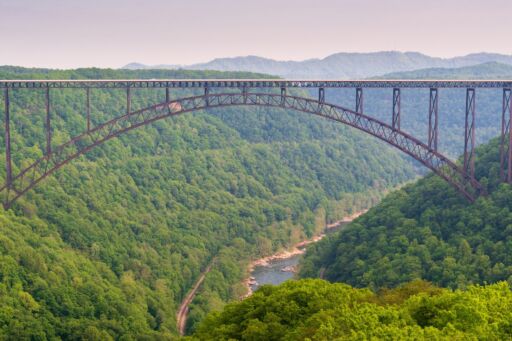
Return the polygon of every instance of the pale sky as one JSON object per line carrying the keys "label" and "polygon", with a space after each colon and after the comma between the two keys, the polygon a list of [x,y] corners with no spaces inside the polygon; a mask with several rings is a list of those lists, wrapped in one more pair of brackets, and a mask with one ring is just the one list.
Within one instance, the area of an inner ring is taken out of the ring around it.
{"label": "pale sky", "polygon": [[0,0],[0,65],[12,65],[59,68],[68,68],[94,66],[118,68],[132,61],[147,64],[188,64],[208,61],[217,57],[256,55],[282,60],[301,60],[309,58],[322,58],[335,52],[416,51],[439,57],[451,57],[481,51],[512,54],[512,0],[240,0]]}

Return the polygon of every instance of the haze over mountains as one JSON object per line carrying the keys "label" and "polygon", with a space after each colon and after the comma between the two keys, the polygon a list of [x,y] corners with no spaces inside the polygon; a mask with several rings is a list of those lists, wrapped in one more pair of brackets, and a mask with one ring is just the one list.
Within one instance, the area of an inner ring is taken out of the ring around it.
{"label": "haze over mountains", "polygon": [[416,52],[407,52],[388,51],[384,52],[362,53],[336,53],[321,59],[312,59],[301,61],[281,61],[255,56],[250,56],[227,58],[218,58],[208,62],[189,65],[146,65],[138,63],[132,63],[122,67],[126,69],[178,69],[201,70],[240,71],[258,72],[275,75],[286,78],[311,78],[331,79],[336,78],[353,79],[380,76],[390,73],[430,68],[455,68],[471,66],[491,62],[512,65],[512,55],[507,55],[491,53],[478,53],[452,58],[443,58],[433,57]]}

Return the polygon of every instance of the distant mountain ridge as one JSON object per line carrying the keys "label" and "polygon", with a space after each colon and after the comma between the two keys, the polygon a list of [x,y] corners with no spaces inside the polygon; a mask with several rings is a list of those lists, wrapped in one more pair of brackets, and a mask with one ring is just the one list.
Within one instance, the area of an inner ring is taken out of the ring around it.
{"label": "distant mountain ridge", "polygon": [[375,79],[512,79],[512,65],[496,62],[487,62],[481,64],[466,66],[455,68],[429,68],[410,71],[406,71],[390,73],[382,76],[372,77]]}
{"label": "distant mountain ridge", "polygon": [[411,71],[430,68],[455,68],[471,66],[486,63],[495,62],[512,66],[512,55],[489,53],[477,53],[451,58],[443,58],[433,57],[416,52],[382,51],[384,52],[360,53],[336,53],[321,59],[311,59],[300,61],[281,61],[255,56],[250,56],[226,58],[217,58],[209,62],[189,65],[168,65],[164,64],[150,66],[138,63],[132,63],[122,67],[126,69],[179,69],[233,71],[245,71],[271,74],[286,78],[313,78],[330,79],[337,78],[352,79],[374,77],[397,72]]}

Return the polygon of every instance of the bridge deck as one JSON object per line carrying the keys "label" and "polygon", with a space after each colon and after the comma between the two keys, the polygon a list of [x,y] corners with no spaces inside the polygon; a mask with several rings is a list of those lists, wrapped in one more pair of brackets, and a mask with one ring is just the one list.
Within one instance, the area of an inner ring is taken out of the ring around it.
{"label": "bridge deck", "polygon": [[275,79],[139,79],[123,80],[103,79],[101,80],[0,80],[0,88],[99,88],[206,88],[240,88],[244,87],[251,88],[325,88],[512,88],[512,80],[297,80]]}

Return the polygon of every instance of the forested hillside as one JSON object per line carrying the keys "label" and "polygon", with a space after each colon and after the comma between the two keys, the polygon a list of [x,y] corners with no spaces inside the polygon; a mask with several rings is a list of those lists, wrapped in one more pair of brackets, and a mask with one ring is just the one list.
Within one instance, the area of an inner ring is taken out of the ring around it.
{"label": "forested hillside", "polygon": [[356,289],[344,284],[334,284],[319,280],[287,281],[279,286],[264,286],[248,299],[227,305],[223,311],[211,314],[203,321],[192,339],[207,340],[406,340],[504,340],[512,338],[512,291],[506,282],[483,287],[473,286],[464,291],[459,290],[453,291],[438,288],[426,282],[416,281],[393,290],[382,290],[375,294],[367,289]]}
{"label": "forested hillside", "polygon": [[[342,126],[303,114],[283,111],[241,109],[194,113],[167,119],[133,131],[94,149],[57,172],[19,200],[9,212],[0,211],[0,337],[41,339],[59,337],[69,339],[135,339],[143,336],[168,337],[176,336],[175,317],[177,306],[200,272],[215,257],[216,261],[192,314],[192,321],[198,321],[206,311],[242,294],[244,289],[240,282],[249,259],[291,244],[321,229],[325,220],[333,220],[355,208],[373,204],[379,197],[379,192],[413,178],[411,167],[398,153],[378,142]],[[43,92],[36,94],[21,90],[12,92],[12,128],[15,167],[41,156],[44,146]],[[137,78],[264,77],[255,74],[176,71],[122,71],[95,69],[63,71],[1,67],[0,79],[27,78]],[[84,92],[70,90],[52,91],[52,110],[55,145],[85,128]],[[125,111],[125,94],[123,90],[92,90],[93,125]],[[133,110],[163,98],[162,92],[134,90]],[[184,91],[173,96],[192,94]],[[4,146],[2,132],[0,145]]]}
{"label": "forested hillside", "polygon": [[476,174],[489,193],[472,204],[468,203],[445,182],[436,176],[431,175],[390,194],[378,205],[339,232],[310,246],[301,265],[300,277],[319,277],[339,283],[330,283],[320,279],[304,279],[286,282],[277,286],[263,286],[250,297],[240,302],[229,304],[220,311],[211,313],[200,323],[191,339],[206,340],[353,340],[376,339],[455,340],[482,339],[503,340],[512,338],[512,292],[510,286],[512,279],[512,257],[509,251],[512,246],[512,186],[499,182],[499,142],[495,139],[477,149]]}
{"label": "forested hillside", "polygon": [[333,281],[339,281],[359,287],[390,287],[419,278],[427,280],[444,287],[464,288],[472,284],[492,283],[503,280],[512,281],[512,185],[499,184],[499,145],[496,139],[477,148],[476,175],[487,188],[489,195],[480,198],[473,204],[468,203],[440,178],[431,175],[389,195],[377,206],[351,224],[344,230],[332,237],[323,240],[309,249],[302,265],[301,277],[320,277]]}
{"label": "forested hillside", "polygon": [[512,65],[495,62],[488,62],[483,64],[453,68],[428,68],[411,71],[390,73],[378,78],[393,79],[467,79],[512,79]]}

